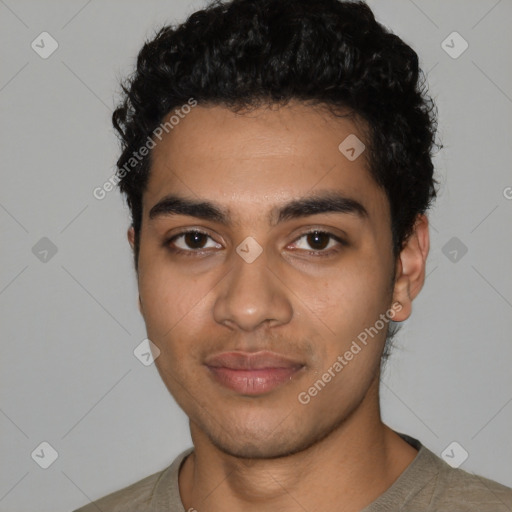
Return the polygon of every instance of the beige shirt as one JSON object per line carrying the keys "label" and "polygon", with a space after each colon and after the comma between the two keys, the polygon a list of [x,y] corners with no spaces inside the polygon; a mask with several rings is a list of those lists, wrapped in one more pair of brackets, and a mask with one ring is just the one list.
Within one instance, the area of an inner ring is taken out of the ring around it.
{"label": "beige shirt", "polygon": [[[387,491],[360,512],[512,512],[512,489],[490,480],[461,470],[453,468],[413,438],[399,434],[419,451],[416,457]],[[186,512],[180,498],[178,479],[179,470],[183,461],[194,449],[190,448],[180,454],[169,467],[73,512]]]}

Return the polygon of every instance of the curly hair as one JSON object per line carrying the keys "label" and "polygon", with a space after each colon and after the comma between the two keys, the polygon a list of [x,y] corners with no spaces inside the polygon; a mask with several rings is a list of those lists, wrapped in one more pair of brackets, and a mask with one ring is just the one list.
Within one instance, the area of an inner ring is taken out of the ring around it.
{"label": "curly hair", "polygon": [[142,196],[148,183],[151,153],[137,161],[130,172],[126,172],[126,164],[172,110],[185,104],[192,98],[200,104],[219,104],[235,110],[254,107],[263,103],[285,105],[291,100],[316,103],[327,107],[333,112],[349,111],[362,119],[367,127],[369,143],[368,154],[369,170],[376,183],[385,190],[390,205],[393,248],[396,257],[411,233],[417,216],[428,209],[436,194],[432,155],[436,146],[435,135],[437,126],[435,105],[428,95],[424,75],[419,68],[417,54],[404,42],[377,22],[370,8],[363,2],[331,0],[234,0],[224,3],[217,0],[204,9],[193,13],[182,25],[161,27],[152,40],[146,41],[137,58],[136,70],[122,85],[123,99],[113,114],[113,125],[120,135],[122,152],[117,162],[118,183],[130,209],[135,233],[134,256],[137,269],[142,215]]}

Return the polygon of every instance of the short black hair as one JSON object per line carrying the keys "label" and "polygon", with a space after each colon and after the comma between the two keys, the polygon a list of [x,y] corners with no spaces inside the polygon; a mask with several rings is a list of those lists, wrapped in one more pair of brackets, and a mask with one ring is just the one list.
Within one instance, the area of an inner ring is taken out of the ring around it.
{"label": "short black hair", "polygon": [[126,196],[135,233],[134,256],[137,270],[142,216],[142,197],[148,182],[151,165],[151,152],[134,160],[133,155],[149,141],[154,131],[173,110],[189,103],[223,105],[235,111],[263,105],[286,105],[291,99],[325,106],[334,112],[352,112],[367,125],[369,171],[378,185],[384,189],[390,204],[393,247],[395,258],[412,231],[417,215],[426,211],[436,195],[432,158],[436,143],[436,108],[428,94],[424,75],[419,67],[417,55],[413,49],[376,21],[371,9],[363,2],[331,0],[235,0],[223,2],[217,0],[193,14],[182,24],[162,27],[151,40],[146,41],[138,56],[136,70],[122,85],[123,99],[113,114],[113,123],[120,136],[123,151],[116,164],[119,188]]}

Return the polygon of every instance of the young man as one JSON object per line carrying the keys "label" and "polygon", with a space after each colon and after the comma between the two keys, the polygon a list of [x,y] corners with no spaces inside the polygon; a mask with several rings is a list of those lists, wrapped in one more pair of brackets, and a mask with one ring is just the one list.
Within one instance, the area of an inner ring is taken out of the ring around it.
{"label": "young man", "polygon": [[161,378],[189,418],[194,447],[185,451],[166,469],[79,510],[88,511],[323,511],[512,511],[512,489],[449,466],[418,441],[390,429],[381,421],[379,406],[380,366],[392,322],[405,321],[423,284],[429,244],[427,210],[436,193],[431,156],[435,143],[435,117],[432,102],[425,94],[415,52],[377,23],[366,4],[325,0],[237,0],[198,11],[179,27],[166,27],[140,51],[136,72],[125,88],[125,100],[112,117],[124,143],[117,173],[133,217],[128,233],[138,278],[140,307]]}

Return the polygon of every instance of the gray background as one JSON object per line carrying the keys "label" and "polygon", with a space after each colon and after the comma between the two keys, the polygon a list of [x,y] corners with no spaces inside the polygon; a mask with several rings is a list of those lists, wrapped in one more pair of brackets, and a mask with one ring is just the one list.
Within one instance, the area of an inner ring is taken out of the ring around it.
{"label": "gray background", "polygon": [[[140,45],[161,23],[177,21],[201,6],[203,2],[173,1],[26,1],[0,0],[0,57],[1,158],[0,221],[2,246],[0,271],[1,345],[0,425],[1,433],[0,512],[68,511],[163,468],[190,443],[187,420],[161,382],[154,365],[145,367],[132,352],[145,337],[145,328],[137,308],[137,290],[126,233],[129,213],[116,189],[100,202],[91,193],[113,173],[118,144],[109,123],[119,78],[131,70]],[[380,21],[394,30],[418,51],[440,111],[440,135],[445,147],[435,161],[443,190],[432,213],[432,244],[425,289],[415,303],[414,315],[404,326],[382,381],[383,416],[390,426],[414,436],[439,455],[454,440],[470,454],[461,467],[512,486],[512,384],[510,331],[512,327],[512,240],[510,228],[512,209],[511,137],[512,129],[511,0],[370,1]],[[43,30],[49,32],[60,46],[48,59],[42,59],[30,46]],[[49,469],[42,469],[30,455],[45,440],[59,453]],[[469,48],[455,60],[440,45],[455,30],[469,43]],[[37,243],[46,236],[58,249],[44,258]]]}

